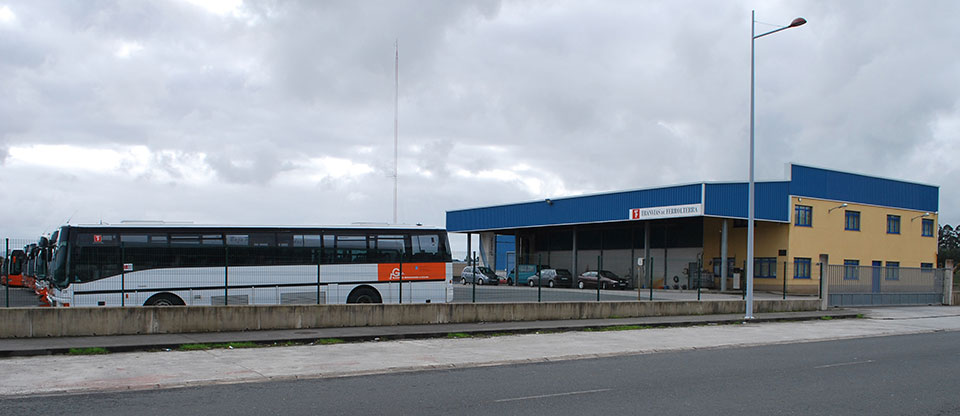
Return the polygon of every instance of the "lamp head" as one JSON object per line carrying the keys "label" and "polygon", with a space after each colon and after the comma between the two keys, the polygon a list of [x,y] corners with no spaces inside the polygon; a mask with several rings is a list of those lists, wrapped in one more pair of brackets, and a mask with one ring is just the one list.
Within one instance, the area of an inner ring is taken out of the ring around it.
{"label": "lamp head", "polygon": [[797,17],[799,18],[794,19],[789,26],[790,27],[796,27],[804,25],[804,24],[808,22],[803,18],[801,17]]}
{"label": "lamp head", "polygon": [[828,213],[833,211],[834,210],[847,207],[848,205],[847,203],[843,203],[839,205],[828,210]]}

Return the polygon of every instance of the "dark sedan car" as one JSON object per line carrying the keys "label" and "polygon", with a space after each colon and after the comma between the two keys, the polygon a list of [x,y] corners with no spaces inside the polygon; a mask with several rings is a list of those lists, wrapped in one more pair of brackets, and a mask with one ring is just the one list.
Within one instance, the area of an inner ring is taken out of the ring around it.
{"label": "dark sedan car", "polygon": [[528,278],[528,285],[532,287],[538,286],[555,287],[570,287],[573,277],[569,270],[563,269],[542,269],[539,276],[532,276]]}
{"label": "dark sedan car", "polygon": [[611,289],[615,288],[620,289],[627,289],[629,286],[629,280],[620,277],[614,273],[606,270],[601,270],[599,271],[588,271],[577,277],[577,287],[581,289],[588,288],[596,288],[598,284],[598,275],[599,277],[599,284],[601,289]]}

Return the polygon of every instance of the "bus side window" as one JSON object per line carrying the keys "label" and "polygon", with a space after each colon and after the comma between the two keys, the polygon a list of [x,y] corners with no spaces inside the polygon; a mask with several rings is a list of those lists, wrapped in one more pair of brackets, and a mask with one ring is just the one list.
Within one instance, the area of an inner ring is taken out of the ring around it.
{"label": "bus side window", "polygon": [[367,261],[367,237],[364,235],[337,235],[335,243],[336,257],[334,262],[343,264],[358,263],[363,263]]}
{"label": "bus side window", "polygon": [[120,239],[121,243],[125,245],[134,244],[146,244],[148,241],[148,236],[139,234],[121,234]]}
{"label": "bus side window", "polygon": [[402,254],[405,253],[405,244],[403,235],[377,235],[372,241],[375,246],[375,256],[371,256],[369,262],[384,263],[394,263],[399,262]]}
{"label": "bus side window", "polygon": [[319,234],[313,235],[308,235],[296,234],[291,237],[292,246],[283,250],[284,255],[280,260],[280,264],[293,265],[317,264],[319,260],[318,257],[318,252],[321,245],[321,237]]}
{"label": "bus side window", "polygon": [[277,247],[294,247],[294,236],[290,233],[277,233]]}
{"label": "bus side window", "polygon": [[324,234],[322,237],[322,245],[321,264],[334,264],[336,256],[335,245],[335,235],[329,234]]}
{"label": "bus side window", "polygon": [[412,261],[443,261],[442,257],[439,252],[439,236],[435,234],[424,234],[422,235],[415,235],[411,236],[412,244]]}

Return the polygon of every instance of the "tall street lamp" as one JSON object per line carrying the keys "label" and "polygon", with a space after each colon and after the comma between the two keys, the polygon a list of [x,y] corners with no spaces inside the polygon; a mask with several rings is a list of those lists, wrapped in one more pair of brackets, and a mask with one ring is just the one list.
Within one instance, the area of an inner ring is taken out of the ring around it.
{"label": "tall street lamp", "polygon": [[748,225],[746,277],[746,291],[745,298],[746,304],[745,319],[753,319],[754,238],[755,206],[754,154],[755,120],[755,58],[754,47],[756,39],[790,28],[797,27],[805,24],[806,20],[800,17],[793,20],[790,25],[757,35],[755,29],[755,10],[752,11],[751,40],[751,79],[750,132],[749,168]]}

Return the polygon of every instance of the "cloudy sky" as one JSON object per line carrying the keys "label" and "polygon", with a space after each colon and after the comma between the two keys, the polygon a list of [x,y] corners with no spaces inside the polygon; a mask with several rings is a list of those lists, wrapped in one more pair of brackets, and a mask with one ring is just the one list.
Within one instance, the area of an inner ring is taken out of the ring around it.
{"label": "cloudy sky", "polygon": [[939,185],[942,223],[960,224],[960,56],[958,52],[960,2],[952,1],[341,1],[250,1],[232,0],[77,1],[0,0],[0,183],[2,194],[0,236],[33,237],[64,223],[116,222],[133,219],[187,220],[199,223],[316,224],[393,221],[394,45],[399,41],[399,222],[444,225],[446,210],[572,195],[702,181],[746,180],[749,131],[750,11],[757,9],[758,31],[770,30],[803,15],[809,24],[757,40],[757,179],[785,179],[784,164],[791,162]]}

